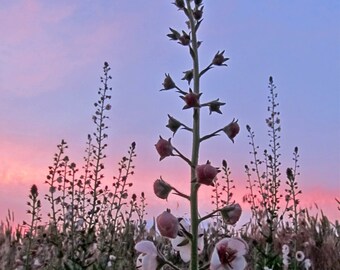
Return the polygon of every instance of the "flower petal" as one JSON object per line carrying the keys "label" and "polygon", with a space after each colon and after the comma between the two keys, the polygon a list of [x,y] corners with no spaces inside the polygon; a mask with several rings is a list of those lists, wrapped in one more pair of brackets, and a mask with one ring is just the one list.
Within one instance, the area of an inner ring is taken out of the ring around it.
{"label": "flower petal", "polygon": [[155,255],[148,254],[143,257],[142,268],[144,270],[156,270],[158,265],[157,260]]}
{"label": "flower petal", "polygon": [[135,249],[140,252],[147,254],[149,254],[157,256],[157,250],[153,242],[145,240],[139,242],[135,245]]}
{"label": "flower petal", "polygon": [[218,267],[222,265],[221,264],[217,251],[217,250],[218,249],[214,248],[211,258],[210,265],[210,270],[216,270],[220,268]]}
{"label": "flower petal", "polygon": [[242,256],[238,256],[240,257],[236,257],[231,263],[231,269],[244,270],[247,264],[245,258]]}

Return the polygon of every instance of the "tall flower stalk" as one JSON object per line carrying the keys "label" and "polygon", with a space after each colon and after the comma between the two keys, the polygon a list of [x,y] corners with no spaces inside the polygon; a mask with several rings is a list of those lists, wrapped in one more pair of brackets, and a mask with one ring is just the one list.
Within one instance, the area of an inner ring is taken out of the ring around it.
{"label": "tall flower stalk", "polygon": [[[232,142],[240,130],[237,120],[233,119],[229,124],[209,134],[202,136],[200,132],[201,120],[200,116],[202,108],[207,107],[210,114],[214,112],[222,114],[220,107],[226,104],[218,99],[207,102],[201,102],[200,78],[214,66],[228,66],[224,63],[230,58],[224,58],[224,51],[218,51],[206,68],[200,70],[199,61],[199,48],[202,42],[198,40],[197,33],[202,22],[203,8],[202,0],[177,0],[173,3],[181,12],[182,10],[187,19],[186,24],[189,31],[188,34],[185,30],[180,31],[170,28],[170,33],[166,36],[189,50],[192,63],[192,68],[183,72],[184,76],[182,80],[187,81],[189,89],[185,91],[178,86],[169,74],[165,74],[162,91],[175,90],[184,102],[183,110],[190,110],[192,113],[192,126],[190,127],[169,115],[169,121],[167,127],[175,134],[180,128],[190,132],[192,137],[191,157],[189,158],[173,145],[171,139],[167,140],[161,137],[155,146],[160,156],[160,160],[173,156],[181,158],[190,168],[190,195],[185,194],[163,180],[162,178],[155,181],[154,186],[155,195],[162,199],[167,199],[170,192],[189,200],[190,206],[190,224],[183,226],[183,219],[174,217],[169,210],[158,216],[157,221],[158,228],[162,236],[170,238],[175,238],[172,242],[173,248],[179,251],[182,259],[185,263],[190,261],[190,270],[196,270],[202,267],[208,267],[199,264],[199,254],[203,252],[202,232],[200,227],[200,223],[205,220],[213,217],[220,212],[224,215],[226,222],[231,222],[236,223],[241,213],[241,209],[234,212],[235,206],[226,207],[226,206],[216,209],[209,214],[201,217],[199,212],[198,197],[198,190],[202,185],[213,186],[216,181],[216,177],[220,170],[212,166],[208,158],[205,164],[199,164],[200,144],[222,132],[226,134]],[[168,264],[164,257],[158,254],[159,266]],[[147,261],[142,261],[142,270],[149,263],[148,259],[143,259]],[[219,258],[223,262],[235,259],[236,258]],[[190,249],[190,255],[186,253]]]}

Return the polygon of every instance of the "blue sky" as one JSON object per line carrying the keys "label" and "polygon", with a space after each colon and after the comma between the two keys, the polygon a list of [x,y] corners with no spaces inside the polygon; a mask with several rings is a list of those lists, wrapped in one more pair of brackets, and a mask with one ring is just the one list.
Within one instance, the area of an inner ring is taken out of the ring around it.
{"label": "blue sky", "polygon": [[[42,184],[57,144],[64,139],[70,144],[70,157],[81,162],[87,134],[92,132],[91,116],[104,60],[108,61],[112,67],[113,106],[110,117],[108,167],[112,167],[108,174],[115,172],[117,163],[132,141],[137,141],[137,152],[135,184],[136,192],[143,188],[150,199],[150,209],[157,210],[152,192],[152,182],[161,175],[170,182],[187,189],[188,181],[179,178],[186,178],[188,169],[179,160],[169,159],[159,162],[154,147],[159,135],[168,138],[172,133],[165,127],[168,113],[186,123],[190,123],[191,113],[181,110],[183,101],[174,93],[161,91],[164,73],[168,73],[184,87],[185,83],[180,81],[184,71],[191,68],[191,61],[187,49],[167,39],[168,28],[185,29],[184,16],[168,1],[144,1],[3,1],[0,13],[0,32],[2,39],[0,46],[0,119],[2,123],[0,165],[0,182],[4,187],[0,193],[1,210],[11,208],[22,213],[26,194],[32,183]],[[305,194],[306,207],[314,202],[322,206],[332,205],[329,211],[335,213],[335,196],[340,197],[340,60],[339,1],[234,1],[205,1],[204,18],[198,37],[203,41],[200,50],[200,67],[205,68],[218,50],[226,50],[225,55],[230,58],[227,68],[213,69],[203,77],[201,87],[204,101],[219,98],[227,103],[223,108],[223,115],[210,115],[202,111],[202,133],[210,132],[227,124],[234,118],[238,119],[242,129],[234,144],[221,135],[203,145],[199,162],[210,160],[218,166],[223,158],[229,161],[241,197],[245,191],[244,165],[251,159],[245,125],[250,124],[256,133],[257,141],[263,150],[268,144],[265,123],[268,91],[267,86],[269,76],[273,76],[278,89],[282,124],[282,169],[292,165],[292,153],[295,146],[299,146],[301,168],[300,185]],[[183,131],[172,140],[186,154],[190,149],[190,136]],[[166,202],[158,202],[161,207],[167,207]]]}

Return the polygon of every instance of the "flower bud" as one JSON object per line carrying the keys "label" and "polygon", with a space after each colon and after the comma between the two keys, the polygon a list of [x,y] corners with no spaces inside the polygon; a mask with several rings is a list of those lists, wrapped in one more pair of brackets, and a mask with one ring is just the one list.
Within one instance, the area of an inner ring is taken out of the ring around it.
{"label": "flower bud", "polygon": [[155,181],[153,185],[155,195],[159,198],[162,199],[167,199],[168,196],[172,189],[171,185],[170,185],[161,178]]}
{"label": "flower bud", "polygon": [[185,5],[184,0],[174,0],[176,1],[172,4],[176,5],[179,9],[181,9],[185,8]]}
{"label": "flower bud", "polygon": [[193,78],[193,71],[192,69],[190,70],[184,72],[183,71],[184,75],[182,79],[183,80],[187,80],[189,85],[190,83]]}
{"label": "flower bud", "polygon": [[184,31],[182,31],[182,35],[179,38],[179,44],[183,45],[184,46],[188,46],[190,43],[190,36]]}
{"label": "flower bud", "polygon": [[38,189],[36,185],[34,185],[36,184],[32,185],[30,192],[33,197],[37,197],[38,195]]}
{"label": "flower bud", "polygon": [[171,144],[171,139],[167,140],[163,139],[160,135],[160,137],[159,141],[155,145],[156,149],[160,156],[160,160],[164,159],[164,158],[172,155],[172,152],[173,148]]}
{"label": "flower bud", "polygon": [[237,134],[239,133],[240,129],[239,124],[237,122],[238,120],[235,121],[233,118],[233,121],[229,124],[223,128],[223,130],[231,140],[234,144],[234,139]]}
{"label": "flower bud", "polygon": [[166,35],[171,39],[169,40],[178,40],[180,37],[181,36],[180,33],[175,30],[171,28],[169,28],[171,32],[172,33]]}
{"label": "flower bud", "polygon": [[156,218],[156,221],[158,229],[161,235],[165,237],[172,238],[176,238],[179,228],[179,223],[177,218],[171,214],[169,209],[166,210],[168,211],[165,211]]}
{"label": "flower bud", "polygon": [[184,96],[179,96],[185,101],[186,105],[182,108],[185,109],[191,108],[195,108],[199,107],[199,99],[201,94],[198,94],[194,93],[190,88],[189,93],[188,93]]}
{"label": "flower bud", "polygon": [[223,219],[227,224],[234,225],[238,221],[242,213],[242,209],[241,207],[238,203],[228,206],[226,206],[220,210]]}
{"label": "flower bud", "polygon": [[176,87],[176,85],[172,79],[169,74],[165,74],[165,78],[163,83],[163,87],[165,88],[161,89],[161,91],[164,90],[168,90],[172,89]]}
{"label": "flower bud", "polygon": [[212,61],[212,64],[218,66],[227,66],[227,65],[223,63],[230,59],[229,58],[225,58],[223,55],[225,51],[224,50],[221,52],[218,51],[214,57]]}
{"label": "flower bud", "polygon": [[169,115],[168,114],[169,119],[168,121],[168,125],[165,126],[168,127],[173,133],[174,134],[175,134],[177,130],[181,127],[182,123],[177,120]]}
{"label": "flower bud", "polygon": [[201,184],[209,185],[213,186],[213,182],[215,178],[219,171],[218,169],[210,165],[210,163],[208,160],[207,164],[199,165],[196,168],[196,172],[197,182]]}
{"label": "flower bud", "polygon": [[203,14],[203,7],[204,9],[203,5],[201,8],[197,8],[197,6],[193,12],[193,15],[196,20],[198,21],[202,18]]}
{"label": "flower bud", "polygon": [[209,103],[209,108],[210,114],[213,112],[218,112],[216,113],[222,114],[221,109],[220,111],[220,107],[226,104],[227,103],[220,102],[218,98],[217,100],[215,100]]}

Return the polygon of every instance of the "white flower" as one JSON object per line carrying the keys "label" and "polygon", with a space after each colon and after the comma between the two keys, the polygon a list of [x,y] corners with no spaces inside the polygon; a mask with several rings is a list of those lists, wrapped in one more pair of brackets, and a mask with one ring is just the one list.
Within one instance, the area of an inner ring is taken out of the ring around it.
{"label": "white flower", "polygon": [[[175,239],[171,239],[171,242],[174,249],[180,252],[181,259],[185,262],[189,262],[191,257],[191,243],[184,232],[183,233],[184,229],[187,232],[191,232],[191,227],[189,224],[187,220],[183,219],[180,222],[180,226],[178,235]],[[198,254],[202,253],[204,247],[203,232],[201,228],[199,226],[198,231]]]}
{"label": "white flower", "polygon": [[116,260],[116,257],[114,255],[110,255],[109,258],[110,261],[112,261]]}
{"label": "white flower", "polygon": [[312,264],[310,260],[311,259],[305,259],[304,264],[304,268],[307,270],[312,266]]}
{"label": "white flower", "polygon": [[273,269],[266,266],[262,269],[265,270],[271,270]]}
{"label": "white flower", "polygon": [[38,258],[35,258],[34,261],[33,265],[36,266],[41,266],[42,265]]}
{"label": "white flower", "polygon": [[282,246],[282,252],[284,255],[288,255],[290,250],[289,251],[289,246],[285,244]]}
{"label": "white flower", "polygon": [[295,257],[298,262],[300,262],[304,260],[305,256],[303,252],[301,251],[297,251]]}
{"label": "white flower", "polygon": [[157,260],[158,253],[156,248],[153,242],[145,240],[139,242],[135,245],[135,249],[141,253],[138,257],[136,263],[136,267],[141,270],[156,270],[158,265]]}
{"label": "white flower", "polygon": [[210,270],[244,270],[247,264],[244,255],[247,253],[248,247],[247,243],[243,239],[239,238],[224,238],[216,244],[211,258],[210,265]]}

